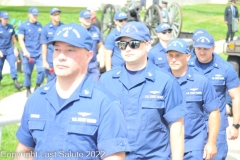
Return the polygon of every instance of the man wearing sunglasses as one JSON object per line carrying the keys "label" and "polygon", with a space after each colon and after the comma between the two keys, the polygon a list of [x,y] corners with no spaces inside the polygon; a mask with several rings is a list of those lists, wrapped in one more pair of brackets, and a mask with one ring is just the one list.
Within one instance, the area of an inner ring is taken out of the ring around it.
{"label": "man wearing sunglasses", "polygon": [[[189,62],[189,66],[193,68],[194,72],[198,72],[198,73],[203,75],[209,79],[213,85],[217,93],[217,95],[220,101],[220,129],[218,134],[217,145],[217,151],[218,149],[217,155],[212,159],[216,160],[225,159],[227,155],[228,149],[226,137],[230,140],[234,140],[238,138],[239,134],[239,130],[238,130],[240,122],[240,85],[237,73],[229,64],[225,63],[219,58],[214,54],[214,50],[215,46],[213,37],[209,34],[203,34],[196,38],[193,45],[195,49],[196,57],[192,58]],[[228,136],[226,133],[226,129],[229,125],[225,107],[226,105],[226,90],[232,99],[233,104],[232,108],[234,113],[233,118],[233,125],[229,127]],[[208,119],[209,114],[205,114],[206,122]]]}
{"label": "man wearing sunglasses", "polygon": [[156,29],[157,35],[159,39],[159,42],[153,46],[149,52],[148,53],[148,59],[154,63],[154,64],[163,69],[168,70],[169,68],[169,67],[166,54],[166,49],[168,44],[171,39],[171,34],[172,30],[169,24],[165,23],[161,23],[163,24],[158,25]]}
{"label": "man wearing sunglasses", "polygon": [[127,22],[127,18],[128,18],[126,13],[121,11],[117,12],[116,12],[114,16],[114,20],[116,27],[106,38],[104,48],[105,46],[105,67],[107,71],[108,71],[115,67],[121,66],[124,62],[121,55],[120,51],[115,41],[115,38],[120,34],[120,30],[123,25]]}
{"label": "man wearing sunglasses", "polygon": [[[103,46],[101,34],[99,29],[95,26],[91,24],[91,12],[88,10],[82,10],[79,15],[80,15],[79,20],[82,26],[86,28],[92,37],[93,39],[93,49],[92,49],[94,54],[92,58],[90,64],[89,62],[89,67],[88,71],[91,75],[95,81],[99,81],[98,80],[100,76],[100,72],[98,66],[97,57],[97,53],[101,55],[104,54],[104,46]],[[100,58],[104,56],[99,56]],[[102,61],[101,59],[100,62]]]}
{"label": "man wearing sunglasses", "polygon": [[182,103],[182,96],[180,87],[176,79],[166,73],[163,72],[156,66],[152,62],[147,60],[147,53],[151,47],[150,36],[149,30],[143,23],[134,21],[126,23],[122,28],[120,35],[116,39],[119,48],[124,61],[125,61],[124,65],[105,73],[101,76],[100,81],[103,85],[115,95],[122,105],[125,118],[127,123],[128,133],[128,141],[130,144],[131,152],[126,156],[126,160],[141,159],[166,160],[174,159],[172,160],[182,159],[184,147],[184,129],[183,118],[187,111],[186,110]]}
{"label": "man wearing sunglasses", "polygon": [[[187,107],[188,111],[184,118],[185,132],[184,160],[195,160],[210,159],[215,156],[217,151],[216,144],[217,137],[220,124],[220,115],[219,108],[220,104],[215,89],[207,78],[199,74],[193,72],[193,69],[188,67],[187,63],[190,58],[190,51],[188,45],[184,40],[180,39],[175,39],[170,41],[167,49],[167,56],[170,68],[170,71],[173,76],[177,78],[182,90],[182,94],[185,100],[185,106]],[[207,137],[207,128],[205,124],[205,120],[204,113],[209,113],[209,120],[207,125],[209,129],[209,133]]]}

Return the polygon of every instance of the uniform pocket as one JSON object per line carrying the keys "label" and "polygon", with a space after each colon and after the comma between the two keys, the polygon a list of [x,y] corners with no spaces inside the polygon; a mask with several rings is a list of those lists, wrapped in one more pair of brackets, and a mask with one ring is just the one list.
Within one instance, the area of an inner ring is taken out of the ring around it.
{"label": "uniform pocket", "polygon": [[84,125],[70,124],[69,124],[67,129],[68,133],[82,134],[85,135],[91,135],[91,136],[95,134],[98,128],[97,126]]}
{"label": "uniform pocket", "polygon": [[162,118],[164,110],[164,101],[158,100],[143,100],[141,104],[141,129],[144,130],[153,130],[157,129],[162,128]]}
{"label": "uniform pocket", "polygon": [[30,131],[31,130],[44,130],[45,124],[46,124],[46,120],[30,120],[28,123]]}

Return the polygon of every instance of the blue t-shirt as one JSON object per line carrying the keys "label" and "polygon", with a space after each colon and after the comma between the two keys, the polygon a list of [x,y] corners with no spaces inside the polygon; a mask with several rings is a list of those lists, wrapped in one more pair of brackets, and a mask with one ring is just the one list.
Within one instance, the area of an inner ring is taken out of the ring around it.
{"label": "blue t-shirt", "polygon": [[142,69],[138,71],[131,71],[126,68],[126,69],[128,73],[128,77],[132,85],[139,77],[139,75],[140,77],[143,72],[144,72],[145,68]]}

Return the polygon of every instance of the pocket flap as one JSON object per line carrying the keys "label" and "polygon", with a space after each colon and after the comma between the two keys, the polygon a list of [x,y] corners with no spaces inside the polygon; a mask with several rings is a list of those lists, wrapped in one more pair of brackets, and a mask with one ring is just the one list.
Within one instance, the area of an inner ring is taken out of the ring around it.
{"label": "pocket flap", "polygon": [[199,101],[197,102],[202,101],[202,96],[186,96],[186,102],[190,102]]}
{"label": "pocket flap", "polygon": [[164,108],[164,101],[160,101],[159,99],[159,101],[153,100],[152,101],[148,100],[149,101],[143,100],[141,104],[141,107],[144,108],[152,108],[159,109]]}
{"label": "pocket flap", "polygon": [[68,127],[68,132],[70,133],[74,133],[88,135],[94,135],[98,128],[97,126],[83,125],[73,124],[69,124]]}
{"label": "pocket flap", "polygon": [[37,120],[31,120],[27,123],[29,124],[29,129],[32,130],[43,130],[45,126],[46,121],[45,120],[39,121],[41,120],[35,121]]}

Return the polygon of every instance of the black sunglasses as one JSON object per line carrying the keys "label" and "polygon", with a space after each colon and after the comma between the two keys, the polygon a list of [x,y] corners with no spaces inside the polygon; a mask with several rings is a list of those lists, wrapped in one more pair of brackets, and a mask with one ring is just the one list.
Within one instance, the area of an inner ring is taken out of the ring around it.
{"label": "black sunglasses", "polygon": [[161,32],[164,34],[166,34],[168,31],[169,35],[172,31],[173,30],[169,29]]}
{"label": "black sunglasses", "polygon": [[146,42],[145,41],[133,40],[127,42],[125,41],[118,41],[117,44],[119,49],[121,50],[125,50],[127,46],[128,44],[131,49],[136,49],[140,47],[140,43],[142,42]]}
{"label": "black sunglasses", "polygon": [[120,22],[127,21],[127,19],[123,19],[121,20],[117,20]]}

